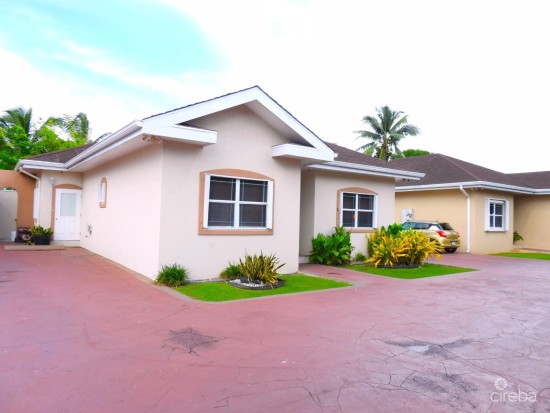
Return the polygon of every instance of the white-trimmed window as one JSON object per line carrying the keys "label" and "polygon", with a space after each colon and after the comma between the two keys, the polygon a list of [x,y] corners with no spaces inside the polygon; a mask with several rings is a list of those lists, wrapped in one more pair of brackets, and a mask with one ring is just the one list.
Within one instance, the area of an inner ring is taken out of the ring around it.
{"label": "white-trimmed window", "polygon": [[355,228],[368,229],[376,227],[376,211],[377,197],[376,195],[368,194],[345,192],[341,192],[340,207],[340,221],[341,225],[347,228]]}
{"label": "white-trimmed window", "polygon": [[509,214],[508,201],[496,199],[486,198],[486,216],[485,223],[486,231],[504,231],[508,230]]}
{"label": "white-trimmed window", "polygon": [[273,182],[269,180],[231,177],[211,175],[205,175],[204,227],[210,229],[272,229],[273,188]]}

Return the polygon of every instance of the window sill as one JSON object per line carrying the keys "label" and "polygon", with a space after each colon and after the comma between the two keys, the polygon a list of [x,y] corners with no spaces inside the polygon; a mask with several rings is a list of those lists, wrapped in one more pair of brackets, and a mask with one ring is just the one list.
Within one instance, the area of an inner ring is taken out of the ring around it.
{"label": "window sill", "polygon": [[344,227],[344,228],[347,232],[356,233],[372,233],[376,232],[376,228],[350,228]]}
{"label": "window sill", "polygon": [[486,229],[485,232],[492,233],[504,233],[509,231],[505,229],[504,229]]}
{"label": "window sill", "polygon": [[273,235],[273,229],[218,229],[210,228],[212,229],[203,228],[199,228],[198,234],[201,235]]}

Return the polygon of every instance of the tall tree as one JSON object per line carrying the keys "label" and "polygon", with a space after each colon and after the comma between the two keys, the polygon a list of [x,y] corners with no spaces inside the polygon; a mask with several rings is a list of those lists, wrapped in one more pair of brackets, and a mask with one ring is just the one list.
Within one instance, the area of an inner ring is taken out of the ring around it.
{"label": "tall tree", "polygon": [[32,108],[27,110],[21,107],[17,107],[12,109],[6,110],[0,118],[0,127],[3,129],[7,129],[13,126],[18,126],[29,136],[31,135],[32,121]]}
{"label": "tall tree", "polygon": [[[20,107],[5,111],[0,118],[0,169],[13,169],[18,160],[26,157],[86,144],[91,142],[89,122],[86,114],[81,112],[74,117],[65,115],[61,117],[50,117],[41,125],[32,122],[32,109],[26,110]],[[67,135],[66,140],[59,136],[61,132]]]}
{"label": "tall tree", "polygon": [[48,121],[50,125],[59,127],[68,134],[70,140],[72,140],[77,147],[91,142],[91,129],[86,113],[81,112],[73,117],[65,115],[57,118],[50,118]]}
{"label": "tall tree", "polygon": [[380,108],[376,108],[376,116],[365,116],[362,120],[372,130],[361,130],[354,132],[359,134],[358,138],[366,138],[371,141],[358,148],[359,151],[363,151],[365,154],[386,160],[390,160],[394,157],[401,157],[402,154],[398,146],[400,142],[404,137],[411,136],[415,136],[419,133],[419,129],[415,126],[407,123],[407,116],[401,111],[392,111],[387,105]]}

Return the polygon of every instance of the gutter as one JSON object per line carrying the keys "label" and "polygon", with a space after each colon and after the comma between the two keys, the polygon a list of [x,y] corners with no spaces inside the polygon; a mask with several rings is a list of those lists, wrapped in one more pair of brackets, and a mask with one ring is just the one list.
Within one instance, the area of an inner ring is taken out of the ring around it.
{"label": "gutter", "polygon": [[466,196],[467,200],[467,215],[466,242],[466,248],[467,248],[466,252],[470,254],[471,242],[471,196],[464,189],[463,185],[460,185],[459,190]]}

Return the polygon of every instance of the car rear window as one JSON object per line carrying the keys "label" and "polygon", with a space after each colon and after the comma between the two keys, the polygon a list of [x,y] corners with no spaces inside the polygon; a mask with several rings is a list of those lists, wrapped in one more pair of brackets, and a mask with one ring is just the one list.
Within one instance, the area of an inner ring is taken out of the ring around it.
{"label": "car rear window", "polygon": [[439,223],[439,227],[440,226],[442,230],[450,231],[454,230],[453,229],[450,224],[446,223]]}

